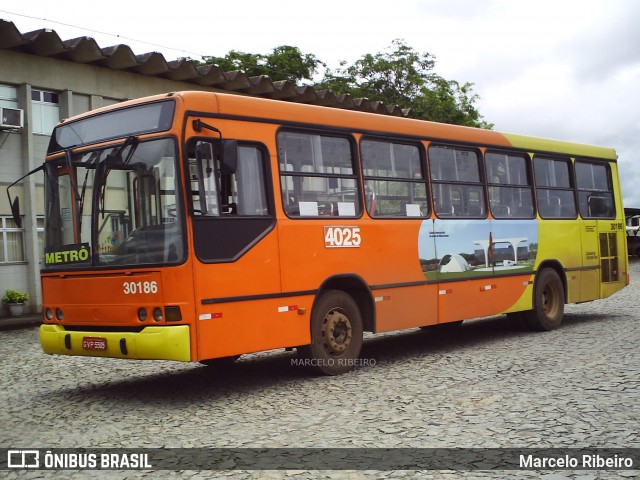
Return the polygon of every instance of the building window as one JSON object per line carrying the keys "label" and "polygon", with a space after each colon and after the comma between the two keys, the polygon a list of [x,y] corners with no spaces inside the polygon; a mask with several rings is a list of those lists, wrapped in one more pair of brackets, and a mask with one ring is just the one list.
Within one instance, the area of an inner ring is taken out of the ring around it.
{"label": "building window", "polygon": [[53,129],[60,120],[60,116],[59,97],[57,93],[33,89],[31,94],[32,98],[33,126],[33,133],[50,135]]}
{"label": "building window", "polygon": [[0,264],[16,263],[25,261],[24,236],[24,229],[17,227],[12,217],[0,217]]}
{"label": "building window", "polygon": [[10,108],[15,109],[19,108],[18,103],[17,92],[17,88],[12,86],[4,85],[0,84],[0,107]]}

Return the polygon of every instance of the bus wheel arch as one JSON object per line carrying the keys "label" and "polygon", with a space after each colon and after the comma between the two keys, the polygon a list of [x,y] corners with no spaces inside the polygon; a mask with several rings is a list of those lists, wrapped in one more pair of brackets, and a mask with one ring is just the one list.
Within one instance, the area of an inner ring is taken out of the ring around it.
{"label": "bus wheel arch", "polygon": [[316,296],[312,309],[310,322],[311,344],[298,347],[298,353],[304,364],[319,373],[327,375],[336,375],[345,373],[355,366],[359,357],[363,341],[363,336],[367,307],[366,296],[363,302],[362,289],[358,287],[359,281],[346,277],[339,277],[324,283]]}
{"label": "bus wheel arch", "polygon": [[541,264],[534,279],[533,310],[522,312],[522,316],[530,328],[540,331],[548,331],[556,329],[560,327],[564,314],[564,307],[567,296],[567,283],[564,271],[559,263],[554,261],[548,261]]}
{"label": "bus wheel arch", "polygon": [[363,330],[369,332],[375,332],[376,322],[374,300],[369,287],[365,281],[359,276],[355,274],[346,274],[342,275],[338,275],[327,278],[322,284],[318,290],[312,309],[315,308],[317,302],[326,291],[331,290],[337,290],[342,291],[352,297],[360,311],[363,324]]}

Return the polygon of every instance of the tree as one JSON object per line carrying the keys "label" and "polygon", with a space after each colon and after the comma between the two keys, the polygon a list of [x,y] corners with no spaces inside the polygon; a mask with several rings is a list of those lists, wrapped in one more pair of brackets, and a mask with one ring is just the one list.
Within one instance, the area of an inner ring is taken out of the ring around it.
{"label": "tree", "polygon": [[419,95],[421,87],[435,79],[431,72],[436,62],[429,53],[420,54],[416,53],[401,40],[394,40],[391,47],[393,51],[388,53],[366,54],[352,65],[348,65],[343,61],[340,68],[335,72],[328,71],[324,79],[318,86],[327,87],[338,93],[348,93],[354,96],[366,98],[404,107],[408,106],[407,102]]}
{"label": "tree", "polygon": [[403,40],[395,39],[388,51],[365,55],[350,66],[344,61],[335,72],[327,71],[324,79],[315,87],[328,89],[338,93],[347,93],[355,97],[362,97],[407,109],[410,117],[421,119],[490,129],[493,125],[484,121],[474,105],[480,97],[472,91],[473,84],[447,80],[433,72],[435,65],[435,57],[428,53],[419,53],[407,46]]}
{"label": "tree", "polygon": [[326,66],[312,54],[303,54],[299,48],[284,45],[274,48],[272,52],[267,54],[253,54],[232,50],[223,57],[208,56],[203,58],[203,62],[197,62],[201,65],[216,64],[224,71],[243,71],[249,76],[267,75],[274,81],[287,80],[297,83],[304,81],[311,82],[313,78],[321,67]]}
{"label": "tree", "polygon": [[348,94],[355,98],[365,98],[392,106],[397,106],[408,111],[408,116],[414,118],[489,129],[494,126],[484,121],[475,105],[479,98],[473,91],[473,84],[447,80],[434,72],[435,57],[428,53],[419,53],[397,38],[385,52],[365,55],[350,65],[342,61],[339,68],[332,71],[314,55],[302,53],[299,48],[285,45],[274,48],[272,52],[265,54],[255,54],[231,50],[225,57],[205,56],[200,65],[214,64],[226,71],[243,71],[249,76],[268,75],[273,81],[288,80],[297,84],[302,83],[313,84],[313,79],[323,70],[323,79],[313,85],[318,90],[327,89],[337,94]]}

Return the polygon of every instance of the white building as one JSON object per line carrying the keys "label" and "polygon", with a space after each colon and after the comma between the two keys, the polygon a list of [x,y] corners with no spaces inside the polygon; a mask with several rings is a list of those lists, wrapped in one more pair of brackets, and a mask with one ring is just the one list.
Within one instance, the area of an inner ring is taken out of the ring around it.
{"label": "white building", "polygon": [[[198,67],[194,62],[187,60],[168,61],[159,53],[135,54],[126,44],[102,48],[89,36],[63,41],[55,31],[43,29],[22,34],[11,21],[0,20],[0,185],[1,191],[43,162],[51,131],[59,120],[100,107],[143,96],[179,90],[201,90],[235,92],[239,94],[262,96],[269,98],[402,116],[399,108],[324,91],[286,81],[273,82],[266,76],[248,77],[240,72],[225,72],[215,66]],[[23,226],[19,229],[13,220],[7,194],[0,192],[0,297],[8,288],[28,292],[31,298],[28,307],[31,311],[40,311],[42,302],[39,278],[39,267],[42,255],[44,223],[43,210],[43,177],[41,173],[27,178],[12,189],[12,195],[19,195]],[[0,310],[0,316],[7,313]]]}

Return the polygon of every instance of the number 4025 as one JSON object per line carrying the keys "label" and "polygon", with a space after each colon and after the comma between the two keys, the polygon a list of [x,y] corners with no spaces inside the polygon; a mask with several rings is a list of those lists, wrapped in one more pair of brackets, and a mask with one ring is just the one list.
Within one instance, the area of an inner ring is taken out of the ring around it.
{"label": "number 4025", "polygon": [[332,227],[324,226],[324,239],[326,248],[358,248],[361,244],[360,227],[352,226],[338,226]]}

